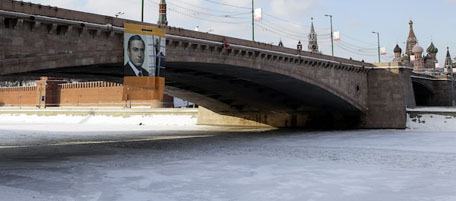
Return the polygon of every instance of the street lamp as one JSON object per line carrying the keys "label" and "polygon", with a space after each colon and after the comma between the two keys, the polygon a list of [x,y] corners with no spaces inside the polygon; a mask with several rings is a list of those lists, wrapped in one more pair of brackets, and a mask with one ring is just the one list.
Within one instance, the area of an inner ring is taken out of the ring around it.
{"label": "street lamp", "polygon": [[144,22],[144,0],[142,0],[141,14],[141,22]]}
{"label": "street lamp", "polygon": [[377,34],[378,44],[378,61],[380,64],[381,60],[380,54],[381,56],[380,49],[380,41],[379,32],[374,32],[374,31],[371,33],[376,34]]}
{"label": "street lamp", "polygon": [[254,14],[254,8],[255,10],[254,5],[254,0],[252,0],[252,41],[255,41],[255,28],[254,23],[255,21],[254,17],[255,19]]}
{"label": "street lamp", "polygon": [[332,17],[334,16],[327,14],[325,14],[326,17],[330,17],[330,21],[331,33],[331,43],[332,55],[334,58],[334,45],[333,40],[334,42],[333,36],[333,32]]}

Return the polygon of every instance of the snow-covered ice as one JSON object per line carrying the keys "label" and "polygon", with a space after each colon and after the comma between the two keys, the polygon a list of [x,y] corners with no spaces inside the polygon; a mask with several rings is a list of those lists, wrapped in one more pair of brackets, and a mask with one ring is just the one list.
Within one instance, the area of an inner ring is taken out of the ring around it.
{"label": "snow-covered ice", "polygon": [[416,130],[439,131],[452,131],[456,132],[456,108],[418,108],[416,109],[407,109],[412,112],[408,116],[407,127],[412,130]]}
{"label": "snow-covered ice", "polygon": [[[0,116],[0,200],[137,200],[182,201],[207,200],[224,201],[241,200],[250,201],[263,200],[330,201],[382,201],[386,200],[405,201],[456,201],[456,122],[447,115],[420,115],[419,120],[414,117],[409,117],[407,130],[310,131],[237,128],[201,127],[189,124],[185,126],[150,124],[139,125],[136,120],[128,119],[118,120],[108,119],[115,124],[101,124],[97,121],[80,121],[60,116],[58,125],[41,119],[28,123],[32,116],[24,117],[25,121]],[[443,125],[431,127],[439,123]]]}

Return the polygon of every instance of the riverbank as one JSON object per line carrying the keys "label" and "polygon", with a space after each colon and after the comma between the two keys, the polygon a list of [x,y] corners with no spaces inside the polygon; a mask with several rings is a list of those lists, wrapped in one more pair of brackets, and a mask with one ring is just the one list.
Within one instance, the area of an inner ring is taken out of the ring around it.
{"label": "riverbank", "polygon": [[417,108],[407,108],[407,129],[412,130],[439,131],[456,131],[456,107],[419,107]]}
{"label": "riverbank", "polygon": [[[40,109],[38,108],[24,108],[0,107],[0,124],[28,123],[33,124],[47,124],[51,123],[58,124],[63,124],[84,125],[88,127],[91,125],[105,125],[108,130],[110,125],[122,125],[135,127],[140,126],[151,126],[155,128],[172,129],[181,126],[197,127],[198,112],[198,108],[171,108],[151,109],[147,107],[141,108],[89,108],[73,107],[51,108]],[[407,109],[407,130],[413,130],[450,131],[456,131],[456,108],[446,107],[423,107],[419,108]]]}

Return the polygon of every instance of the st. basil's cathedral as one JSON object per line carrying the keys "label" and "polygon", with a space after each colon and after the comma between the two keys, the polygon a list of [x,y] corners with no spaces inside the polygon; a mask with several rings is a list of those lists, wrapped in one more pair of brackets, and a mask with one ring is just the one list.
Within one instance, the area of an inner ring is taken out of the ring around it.
{"label": "st. basil's cathedral", "polygon": [[446,76],[453,75],[453,65],[451,57],[449,52],[449,48],[447,46],[447,53],[444,66],[441,68],[436,57],[439,51],[432,42],[426,50],[427,55],[424,55],[424,48],[419,45],[418,41],[413,29],[413,21],[409,21],[410,28],[409,35],[407,40],[406,51],[402,55],[402,50],[397,43],[394,49],[395,59],[392,61],[397,62],[407,63],[413,66],[413,71],[416,73],[429,75],[436,76]]}

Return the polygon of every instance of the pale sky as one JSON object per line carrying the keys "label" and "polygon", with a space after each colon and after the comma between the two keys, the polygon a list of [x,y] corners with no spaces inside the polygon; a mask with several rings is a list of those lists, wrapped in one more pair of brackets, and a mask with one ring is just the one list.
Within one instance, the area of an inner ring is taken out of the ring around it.
{"label": "pale sky", "polygon": [[[426,50],[432,40],[439,50],[438,57],[442,67],[446,53],[446,47],[449,46],[452,57],[456,56],[456,41],[453,39],[456,27],[455,15],[456,5],[456,0],[362,0],[255,0],[255,8],[263,8],[263,21],[256,23],[255,34],[256,41],[276,44],[281,39],[286,47],[295,48],[298,40],[302,41],[305,49],[307,49],[307,35],[310,30],[310,23],[313,16],[318,36],[320,50],[325,54],[331,54],[330,37],[330,25],[329,18],[323,15],[328,14],[333,15],[333,30],[341,32],[341,41],[335,41],[335,56],[364,60],[368,62],[377,62],[377,37],[372,31],[380,32],[380,40],[381,46],[387,48],[388,55],[382,57],[382,62],[392,60],[393,49],[397,42],[404,51],[409,29],[408,20],[413,20],[416,35],[421,46]],[[251,40],[251,0],[167,0],[169,25],[194,30],[197,25],[200,31],[241,38]],[[94,13],[113,16],[119,12],[125,12],[120,17],[140,21],[141,0],[23,0],[31,2]],[[158,18],[158,4],[160,0],[145,0],[145,21],[155,23]]]}

